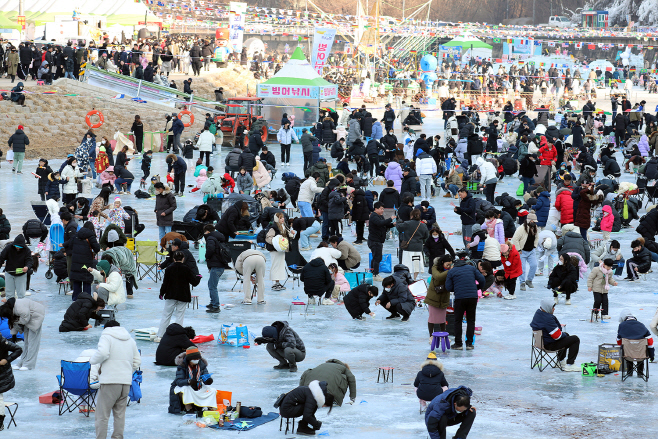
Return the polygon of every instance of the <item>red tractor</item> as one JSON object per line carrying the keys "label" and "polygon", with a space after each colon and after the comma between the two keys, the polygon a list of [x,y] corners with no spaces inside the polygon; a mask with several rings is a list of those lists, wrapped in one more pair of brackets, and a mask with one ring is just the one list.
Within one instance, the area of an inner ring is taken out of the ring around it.
{"label": "red tractor", "polygon": [[248,145],[248,133],[252,128],[252,118],[256,117],[255,127],[260,128],[262,140],[265,144],[268,135],[267,124],[262,115],[262,100],[257,97],[237,97],[227,99],[226,104],[226,113],[215,118],[215,122],[220,126],[223,133],[225,142],[234,143],[237,130],[242,124],[245,128],[244,133],[244,145]]}

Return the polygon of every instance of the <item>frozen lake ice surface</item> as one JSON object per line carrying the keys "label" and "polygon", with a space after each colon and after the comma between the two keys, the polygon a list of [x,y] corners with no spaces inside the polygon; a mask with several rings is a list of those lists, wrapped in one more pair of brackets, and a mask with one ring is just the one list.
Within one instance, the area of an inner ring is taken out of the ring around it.
{"label": "frozen lake ice surface", "polygon": [[[377,316],[362,322],[353,320],[342,305],[318,307],[307,319],[297,311],[287,316],[292,297],[303,295],[303,289],[288,282],[286,291],[271,291],[271,282],[267,278],[266,305],[242,306],[240,284],[231,292],[235,274],[227,270],[220,283],[220,303],[235,305],[215,315],[204,312],[208,300],[206,264],[198,264],[204,278],[193,293],[199,296],[199,309],[187,309],[184,325],[192,325],[198,334],[218,334],[222,323],[241,323],[259,335],[262,327],[278,320],[287,320],[303,339],[308,354],[296,373],[271,369],[276,363],[261,345],[248,349],[225,347],[212,342],[199,345],[214,379],[213,387],[233,392],[233,402],[261,407],[265,413],[276,410],[271,406],[279,394],[295,388],[303,371],[335,357],[349,364],[357,379],[358,396],[354,405],[344,404],[327,415],[327,409],[319,409],[317,416],[323,423],[320,438],[426,438],[427,432],[412,382],[429,351],[426,309],[415,309],[408,323],[384,320],[387,313],[370,302]],[[480,299],[476,324],[484,329],[476,338],[474,350],[438,352],[450,387],[470,386],[478,414],[469,438],[526,438],[651,437],[658,434],[658,422],[654,418],[657,396],[655,377],[646,383],[634,376],[623,383],[617,374],[594,379],[550,369],[541,372],[530,369],[530,321],[542,298],[553,296],[544,286],[548,277],[538,277],[526,292],[517,290],[518,300],[508,301],[496,298]],[[1,438],[25,438],[35,433],[40,438],[94,438],[94,415],[87,418],[77,412],[58,416],[57,406],[38,404],[38,396],[56,389],[61,360],[74,360],[82,350],[96,347],[102,328],[76,333],[58,333],[58,328],[72,297],[59,294],[54,280],[45,280],[43,264],[32,280],[32,299],[44,304],[47,310],[37,368],[26,372],[15,371],[16,387],[5,395],[5,400],[18,402],[17,427],[3,431]],[[202,438],[240,436],[259,438],[283,437],[278,419],[248,432],[219,431],[183,424],[181,416],[167,414],[169,391],[176,369],[154,365],[156,343],[137,341],[142,353],[143,399],[127,408],[125,438],[170,439],[191,435]],[[570,334],[580,336],[581,344],[577,363],[596,361],[599,343],[615,343],[619,312],[627,307],[647,326],[658,305],[657,273],[649,274],[645,282],[624,282],[610,290],[610,321],[589,323],[593,299],[583,279],[570,307],[561,301],[555,312]],[[36,168],[36,160],[27,161],[23,175],[11,174],[11,167],[4,161],[0,170],[0,204],[12,225],[12,238],[33,215],[29,201],[38,199],[36,180],[28,173]],[[164,303],[158,300],[159,286],[147,278],[141,281],[133,299],[119,306],[118,321],[129,330],[158,326]],[[155,240],[159,237],[152,210],[155,202],[123,195],[123,204],[135,207],[146,229],[138,238]],[[432,197],[439,225],[446,233],[461,230],[458,216],[452,210],[455,199]],[[291,168],[279,168],[273,188],[283,187],[279,176],[288,170],[302,176],[301,145],[295,144]],[[202,200],[201,192],[178,198],[177,220]],[[620,241],[625,259],[631,256],[630,243],[637,235],[632,227],[611,236]],[[377,372],[379,366],[394,366],[394,383],[376,384]],[[515,193],[520,180],[508,176],[497,186],[497,193]],[[430,117],[421,131],[431,135],[442,132],[442,120]],[[154,154],[152,174],[166,175],[164,154]],[[211,158],[217,173],[222,171],[226,149]],[[388,240],[383,253],[391,253],[395,264],[397,242]],[[131,162],[130,170],[140,179],[140,159]],[[448,239],[455,248],[461,247],[461,236],[451,235]],[[369,250],[365,244],[359,247],[363,258],[367,264]],[[275,144],[270,146],[278,161],[280,148]],[[634,176],[623,174],[622,181],[635,181]],[[62,160],[51,160],[51,168],[59,167]],[[448,438],[456,432],[456,427],[448,427]],[[187,175],[187,184],[194,183],[191,171]],[[353,242],[347,228],[345,238]],[[316,246],[320,238],[314,238],[311,245]],[[590,231],[591,239],[601,235]],[[382,186],[370,187],[380,192]]]}

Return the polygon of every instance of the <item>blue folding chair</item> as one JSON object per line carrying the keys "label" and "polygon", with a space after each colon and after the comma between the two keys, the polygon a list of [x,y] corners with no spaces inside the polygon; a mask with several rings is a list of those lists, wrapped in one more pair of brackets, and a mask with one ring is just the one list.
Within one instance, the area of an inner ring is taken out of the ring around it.
{"label": "blue folding chair", "polygon": [[89,407],[84,416],[89,417],[89,413],[95,408],[96,403],[95,398],[98,390],[90,388],[90,374],[91,366],[89,362],[73,362],[61,360],[61,375],[57,376],[60,388],[60,393],[62,402],[59,406],[59,416],[67,412],[71,412],[83,405]]}

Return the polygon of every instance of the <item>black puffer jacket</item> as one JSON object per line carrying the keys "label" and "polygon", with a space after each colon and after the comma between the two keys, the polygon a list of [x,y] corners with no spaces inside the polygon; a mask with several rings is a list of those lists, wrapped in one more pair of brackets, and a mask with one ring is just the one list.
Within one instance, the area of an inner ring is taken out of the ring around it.
{"label": "black puffer jacket", "polygon": [[24,153],[26,145],[29,145],[29,140],[26,134],[21,129],[17,129],[14,134],[10,137],[8,141],[8,145],[13,149],[14,153]]}
{"label": "black puffer jacket", "polygon": [[201,277],[194,274],[192,270],[185,263],[175,262],[165,270],[162,286],[161,284],[160,295],[164,300],[176,300],[182,302],[191,302],[190,284],[194,286],[199,285]]}
{"label": "black puffer jacket", "polygon": [[377,300],[381,302],[390,302],[392,309],[395,309],[398,304],[401,305],[403,311],[409,315],[412,313],[415,308],[416,304],[414,297],[410,292],[407,286],[398,281],[396,281],[389,292],[384,291]]}
{"label": "black puffer jacket", "polygon": [[437,396],[444,392],[442,387],[449,387],[448,383],[443,372],[443,364],[437,360],[427,360],[421,365],[421,369],[417,374],[414,385],[417,389],[416,394],[419,399],[426,401],[431,401]]}
{"label": "black puffer jacket", "polygon": [[[17,274],[14,273],[17,268],[27,267],[31,269],[33,265],[33,261],[30,250],[26,245],[23,235],[17,235],[13,242],[5,247],[0,254],[0,266],[6,263],[3,271],[10,272],[15,276],[22,276],[27,273]],[[20,246],[20,249],[14,246]]]}
{"label": "black puffer jacket", "polygon": [[340,220],[344,218],[345,214],[345,208],[348,206],[347,199],[339,192],[335,190],[329,194],[328,199],[328,216],[329,220]]}
{"label": "black puffer jacket", "polygon": [[208,268],[223,268],[225,269],[230,268],[228,264],[224,262],[220,259],[219,254],[220,243],[225,243],[226,239],[224,235],[218,231],[214,231],[204,235],[206,242],[206,263]]}
{"label": "black puffer jacket", "polygon": [[96,319],[100,318],[96,312],[96,303],[88,293],[81,292],[75,302],[70,305],[65,314],[62,322],[59,328],[59,332],[64,332],[83,331],[89,323],[89,319],[93,318]]}
{"label": "black puffer jacket", "polygon": [[313,429],[320,430],[322,423],[316,419],[315,414],[319,408],[325,404],[326,398],[326,382],[313,381],[307,386],[299,386],[288,393],[283,400],[279,409],[281,416],[287,418],[302,417],[301,423],[308,423]]}
{"label": "black puffer jacket", "polygon": [[654,208],[641,218],[639,224],[636,229],[637,232],[645,238],[645,240],[653,240],[658,230],[658,208]]}
{"label": "black puffer jacket", "polygon": [[368,221],[371,211],[369,210],[366,198],[365,193],[362,189],[356,189],[352,194],[353,201],[352,206],[352,220],[357,221]]}
{"label": "black puffer jacket", "polygon": [[22,348],[6,339],[0,334],[0,360],[7,360],[7,362],[4,366],[0,366],[0,394],[7,392],[15,387],[15,383],[11,363],[12,362],[20,357],[22,353]]}
{"label": "black puffer jacket", "polygon": [[30,243],[30,238],[38,238],[40,242],[44,242],[47,237],[48,233],[48,229],[40,220],[36,219],[29,219],[23,226],[23,236],[25,237],[28,244]]}
{"label": "black puffer jacket", "polygon": [[[450,244],[441,230],[437,228],[433,228],[430,232],[427,240],[425,241],[423,249],[424,254],[429,257],[430,265],[430,269],[435,258],[440,257],[446,254],[446,251],[450,253],[451,257],[454,259],[455,254],[454,250]],[[439,237],[436,241],[432,236],[433,232],[438,232]]]}
{"label": "black puffer jacket", "polygon": [[300,280],[304,283],[304,292],[309,296],[320,296],[325,294],[329,285],[333,282],[331,275],[322,258],[317,258],[312,260],[302,268]]}
{"label": "black puffer jacket", "polygon": [[370,314],[371,311],[369,307],[371,298],[368,292],[369,285],[365,284],[362,284],[353,289],[347,294],[344,297],[344,305],[347,311],[353,316],[357,316],[362,314]]}
{"label": "black puffer jacket", "polygon": [[238,227],[242,220],[241,211],[243,205],[243,201],[237,201],[224,212],[216,226],[216,230],[225,235],[234,238],[237,236]]}
{"label": "black puffer jacket", "polygon": [[[195,257],[191,252],[189,248],[189,242],[185,241],[181,241],[178,250],[184,254],[184,264],[189,267],[192,272],[195,276],[199,274],[198,268]],[[173,259],[173,255],[171,252],[167,258],[164,262],[160,264],[160,268],[164,270],[175,263]]]}
{"label": "black puffer jacket", "polygon": [[75,237],[68,241],[64,242],[64,246],[72,257],[70,276],[70,280],[74,281],[92,283],[94,278],[86,269],[97,265],[94,257],[100,250],[100,246],[96,238],[96,234],[92,231],[82,226]]}
{"label": "black puffer jacket", "polygon": [[194,345],[188,337],[183,327],[177,323],[172,323],[167,328],[165,333],[157,347],[156,352],[156,359],[155,364],[165,366],[176,366],[175,360],[178,355],[185,352],[187,348]]}
{"label": "black puffer jacket", "polygon": [[640,251],[632,251],[633,257],[633,261],[638,267],[638,271],[641,273],[646,273],[651,268],[652,258],[651,252],[644,246],[642,246]]}
{"label": "black puffer jacket", "polygon": [[402,179],[400,194],[404,197],[404,194],[410,194],[416,196],[418,183],[416,171],[412,169],[410,169],[407,175],[403,177],[403,181]]}

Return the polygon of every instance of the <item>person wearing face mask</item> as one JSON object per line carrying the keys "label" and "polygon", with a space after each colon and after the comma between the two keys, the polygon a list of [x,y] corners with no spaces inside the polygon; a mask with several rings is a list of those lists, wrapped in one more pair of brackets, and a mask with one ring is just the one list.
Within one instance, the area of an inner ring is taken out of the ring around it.
{"label": "person wearing face mask", "polygon": [[381,143],[384,148],[385,158],[390,161],[396,158],[396,155],[398,140],[394,133],[394,131],[391,127],[391,129],[386,128],[387,134],[381,139]]}
{"label": "person wearing face mask", "polygon": [[135,342],[128,331],[117,322],[112,320],[106,323],[98,344],[98,348],[88,361],[92,365],[99,365],[100,377],[99,375],[100,386],[96,398],[97,403],[95,411],[95,426],[97,439],[106,439],[110,414],[114,415],[113,437],[123,437],[125,422],[125,414],[133,373],[141,366],[141,357]]}
{"label": "person wearing face mask", "polygon": [[549,298],[541,300],[539,309],[535,313],[530,325],[533,331],[542,331],[543,342],[545,350],[555,351],[559,351],[557,358],[559,362],[561,370],[565,372],[580,372],[581,368],[575,364],[576,358],[578,354],[580,341],[579,337],[570,335],[562,330],[564,327],[554,315],[555,305]]}
{"label": "person wearing face mask", "polygon": [[591,252],[591,261],[595,267],[600,265],[605,259],[613,259],[614,278],[616,281],[620,280],[625,264],[625,260],[620,250],[620,243],[615,239],[604,245],[598,247]]}
{"label": "person wearing face mask", "polygon": [[25,297],[27,286],[27,273],[31,271],[33,266],[33,260],[30,249],[27,246],[23,235],[19,234],[14,240],[12,244],[5,246],[0,255],[0,267],[6,262],[5,271],[5,293],[7,298],[14,297],[21,299]]}
{"label": "person wearing face mask", "polygon": [[473,392],[470,388],[464,386],[460,386],[456,388],[448,389],[434,398],[427,408],[425,415],[425,421],[430,439],[446,439],[446,427],[461,424],[453,438],[466,439],[473,425],[476,415],[476,409],[470,405],[470,398]]}
{"label": "person wearing face mask", "polygon": [[170,392],[170,403],[168,412],[174,414],[181,413],[183,406],[186,413],[191,414],[208,407],[215,409],[217,408],[216,395],[216,390],[209,386],[214,382],[207,369],[208,363],[206,359],[202,357],[197,347],[193,345],[187,348],[185,352],[178,355],[175,360],[177,366],[176,377],[171,385]]}
{"label": "person wearing face mask", "polygon": [[382,283],[383,291],[376,301],[375,305],[381,305],[392,314],[385,319],[395,319],[402,316],[401,322],[408,322],[411,314],[415,308],[415,299],[409,290],[407,285],[397,280],[392,275],[383,279]]}
{"label": "person wearing face mask", "polygon": [[455,252],[450,244],[444,234],[437,225],[430,230],[430,237],[425,241],[423,251],[430,262],[428,271],[431,275],[433,264],[436,258],[444,256],[447,250],[453,260],[455,256]]}

